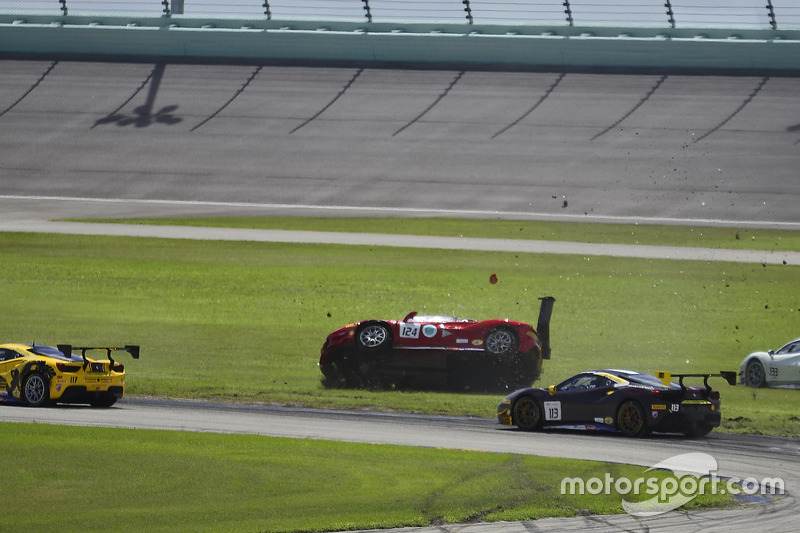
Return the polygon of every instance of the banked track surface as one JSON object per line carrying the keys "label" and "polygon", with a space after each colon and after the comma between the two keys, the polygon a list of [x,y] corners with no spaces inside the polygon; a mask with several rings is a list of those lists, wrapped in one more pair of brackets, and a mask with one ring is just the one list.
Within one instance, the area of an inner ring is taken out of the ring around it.
{"label": "banked track surface", "polygon": [[416,216],[434,215],[525,218],[546,216],[567,220],[710,224],[716,221],[798,227],[800,196],[800,78],[763,75],[688,75],[684,73],[489,72],[479,71],[146,63],[110,63],[0,60],[0,195],[198,202],[194,209],[180,208],[181,213],[221,212],[207,202],[272,206],[303,206],[327,215],[350,208],[368,207]]}

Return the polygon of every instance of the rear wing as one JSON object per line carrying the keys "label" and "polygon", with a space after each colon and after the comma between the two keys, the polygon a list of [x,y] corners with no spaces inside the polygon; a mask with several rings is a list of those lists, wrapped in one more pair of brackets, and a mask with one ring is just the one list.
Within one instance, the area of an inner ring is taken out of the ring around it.
{"label": "rear wing", "polygon": [[539,336],[541,343],[541,351],[542,359],[550,359],[551,355],[550,334],[550,321],[555,301],[555,297],[550,296],[539,298],[541,300],[540,311],[536,330]]}
{"label": "rear wing", "polygon": [[669,372],[663,371],[659,371],[654,375],[659,379],[667,386],[669,386],[673,377],[678,379],[682,389],[686,388],[683,382],[684,378],[694,377],[699,378],[703,378],[703,382],[706,389],[711,390],[711,388],[708,383],[708,379],[712,377],[723,377],[731,386],[735,386],[737,381],[737,372],[733,371],[722,371],[717,374],[672,374]]}
{"label": "rear wing", "polygon": [[114,360],[111,354],[115,351],[127,351],[135,359],[139,359],[140,351],[140,345],[127,345],[123,347],[74,347],[68,344],[58,344],[57,347],[66,357],[71,357],[73,350],[81,352],[81,356],[84,361],[84,366],[88,363],[86,356],[86,351],[105,351],[113,369],[114,366]]}

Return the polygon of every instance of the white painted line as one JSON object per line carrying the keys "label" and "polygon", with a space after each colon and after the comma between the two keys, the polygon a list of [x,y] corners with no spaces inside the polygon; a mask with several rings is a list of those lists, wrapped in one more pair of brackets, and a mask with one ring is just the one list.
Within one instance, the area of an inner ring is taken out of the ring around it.
{"label": "white painted line", "polygon": [[434,209],[427,208],[372,206],[335,206],[299,204],[236,202],[148,199],[99,198],[85,197],[34,196],[14,195],[0,195],[0,200],[22,200],[78,202],[109,203],[139,205],[161,205],[236,208],[269,209],[280,209],[322,211],[399,214],[413,214],[460,217],[467,216],[479,216],[542,219],[579,222],[588,222],[639,223],[648,224],[722,226],[783,228],[791,230],[800,229],[800,222],[716,219],[626,216],[617,216],[582,214],[578,215],[515,211],[485,210]]}
{"label": "white painted line", "polygon": [[183,226],[154,226],[148,225],[39,221],[33,220],[0,220],[0,232],[20,232],[88,235],[101,235],[176,239],[327,244],[461,250],[592,256],[608,256],[649,259],[692,260],[717,262],[756,263],[779,265],[800,265],[800,252],[718,249],[704,248],[550,241],[383,234],[279,230]]}

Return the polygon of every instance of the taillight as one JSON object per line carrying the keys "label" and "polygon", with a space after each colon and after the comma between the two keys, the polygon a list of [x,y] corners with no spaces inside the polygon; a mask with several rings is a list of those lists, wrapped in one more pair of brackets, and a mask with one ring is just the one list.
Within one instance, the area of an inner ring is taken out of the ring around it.
{"label": "taillight", "polygon": [[81,366],[77,365],[71,365],[63,363],[56,363],[57,370],[62,373],[77,372],[80,370]]}
{"label": "taillight", "polygon": [[124,371],[124,365],[119,363],[116,363],[113,369],[113,371],[120,373],[123,373]]}
{"label": "taillight", "polygon": [[718,391],[716,390],[712,390],[709,394],[709,399],[714,400],[718,400],[720,399],[720,395]]}

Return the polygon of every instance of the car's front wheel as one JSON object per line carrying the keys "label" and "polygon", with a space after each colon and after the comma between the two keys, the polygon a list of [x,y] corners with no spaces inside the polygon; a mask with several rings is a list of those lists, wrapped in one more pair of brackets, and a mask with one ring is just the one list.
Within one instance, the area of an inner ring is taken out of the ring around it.
{"label": "car's front wheel", "polygon": [[639,437],[644,436],[647,432],[647,428],[644,410],[638,402],[632,400],[624,403],[620,406],[617,415],[617,428],[625,435],[631,437]]}
{"label": "car's front wheel", "polygon": [[40,372],[32,372],[24,379],[22,390],[22,398],[25,403],[33,407],[38,407],[43,405],[49,401],[49,384],[45,377]]}
{"label": "car's front wheel", "polygon": [[523,396],[516,401],[513,408],[512,419],[515,424],[521,429],[527,431],[531,431],[539,428],[541,424],[541,410],[535,399],[529,396]]}
{"label": "car's front wheel", "polygon": [[766,374],[764,366],[759,360],[755,359],[749,361],[746,367],[745,376],[745,384],[752,387],[763,387],[766,383]]}
{"label": "car's front wheel", "polygon": [[357,334],[357,342],[360,348],[365,351],[375,352],[382,351],[388,348],[391,341],[390,333],[388,328],[385,324],[379,323],[370,323],[361,327]]}
{"label": "car's front wheel", "polygon": [[484,341],[484,346],[486,351],[492,354],[501,356],[516,353],[518,345],[518,341],[516,335],[511,329],[503,327],[499,327],[491,330],[487,335]]}

